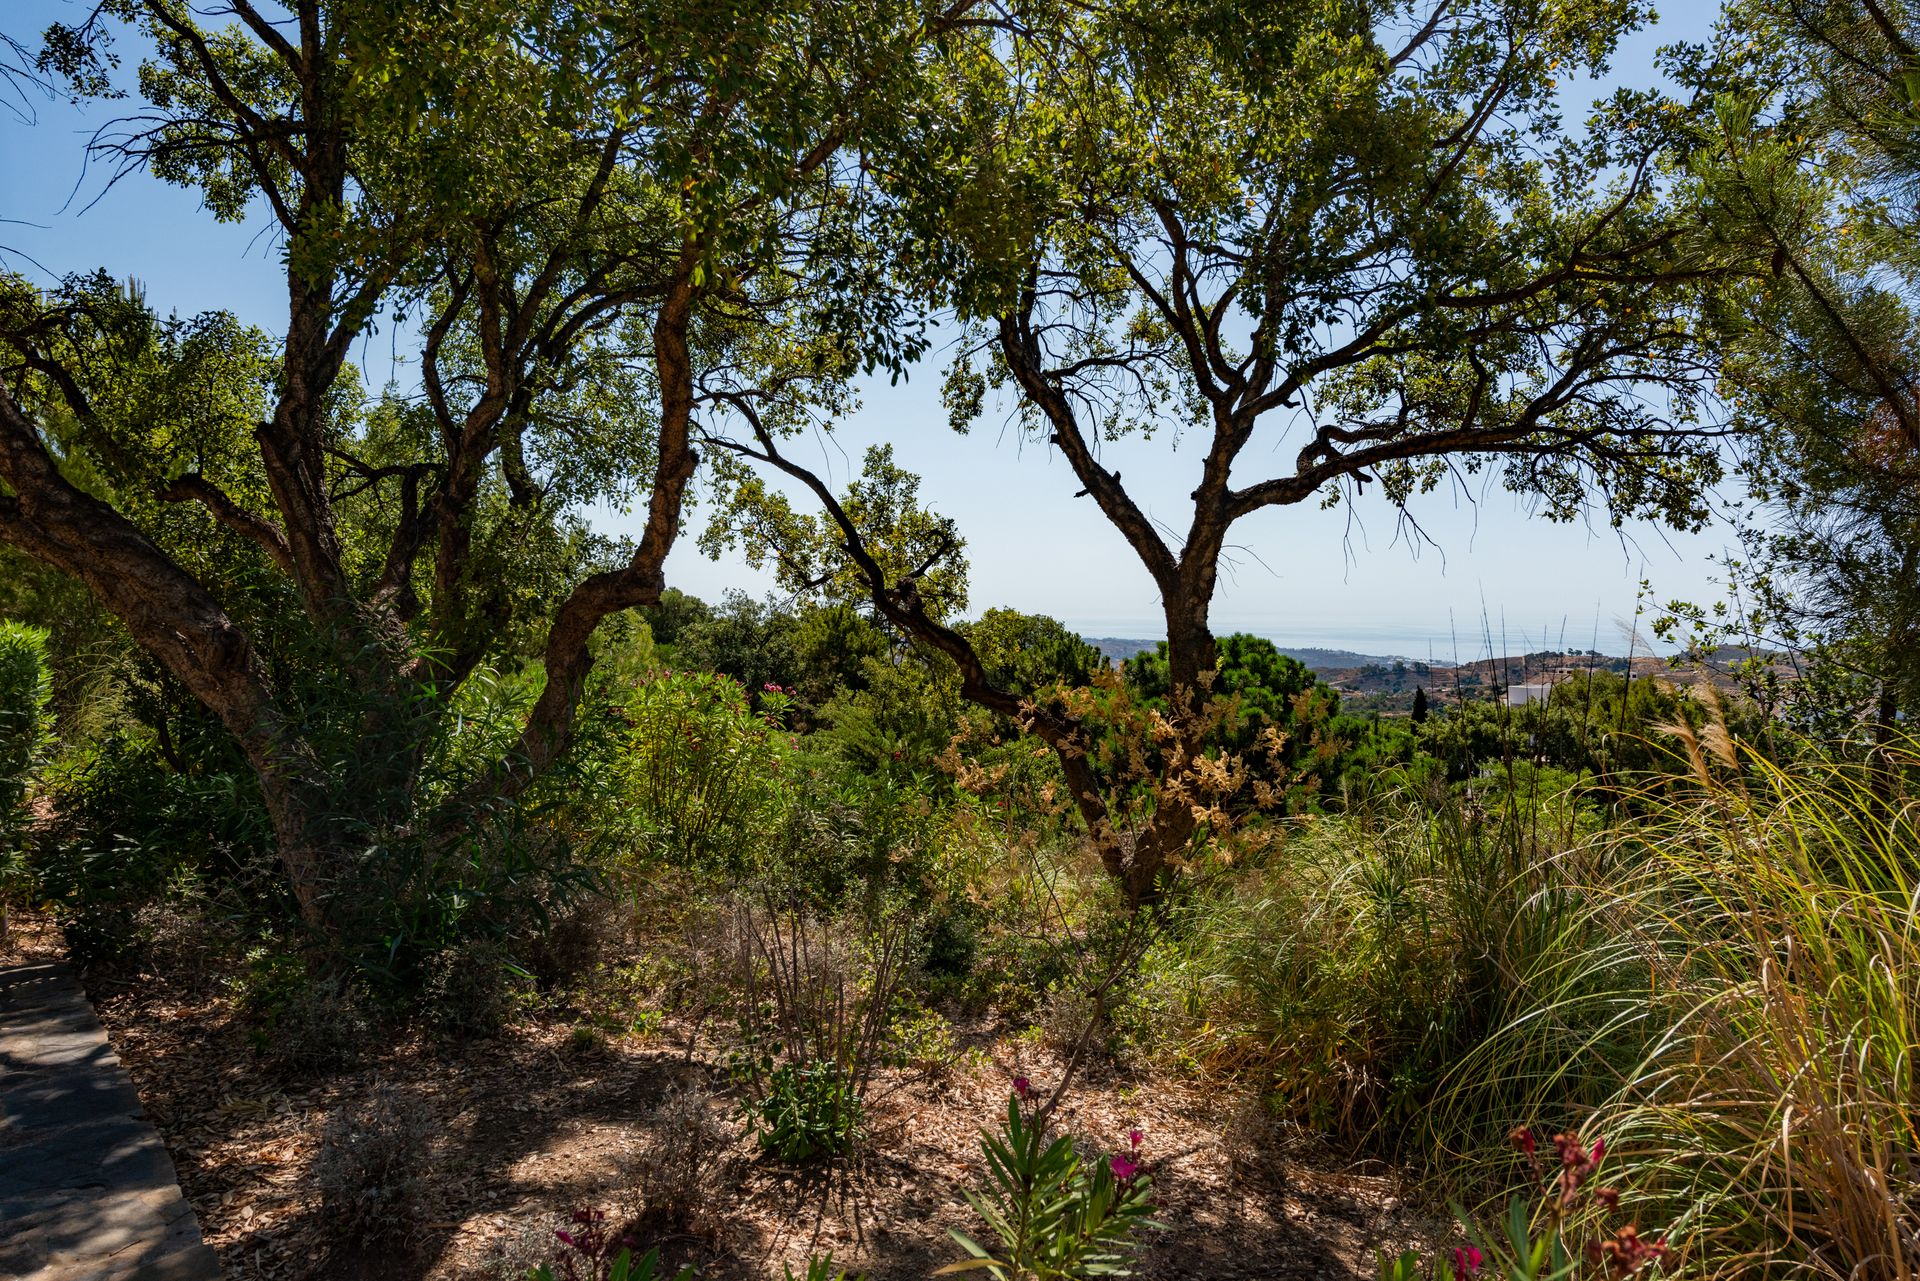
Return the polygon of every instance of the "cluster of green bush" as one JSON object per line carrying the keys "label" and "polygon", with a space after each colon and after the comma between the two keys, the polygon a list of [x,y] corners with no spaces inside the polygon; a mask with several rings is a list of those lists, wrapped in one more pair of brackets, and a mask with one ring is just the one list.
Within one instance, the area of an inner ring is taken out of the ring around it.
{"label": "cluster of green bush", "polygon": [[[1469,702],[1401,723],[1340,716],[1332,693],[1264,642],[1235,636],[1222,643],[1216,749],[1250,755],[1269,726],[1292,745],[1267,767],[1296,785],[1212,845],[1155,904],[1129,912],[1087,853],[1053,753],[958,699],[956,673],[842,604],[792,612],[735,597],[717,610],[671,593],[658,610],[607,629],[577,751],[514,805],[478,813],[461,843],[370,831],[356,894],[367,927],[344,972],[307,947],[272,861],[272,825],[224,739],[167,699],[124,697],[126,709],[169,707],[163,725],[129,711],[110,735],[56,735],[44,634],[13,625],[0,633],[8,897],[53,903],[84,956],[138,947],[160,904],[222,922],[262,1050],[303,1071],[349,1062],[373,1020],[407,1007],[460,1034],[494,1029],[543,985],[565,984],[596,1013],[586,1030],[648,1027],[661,1011],[723,1018],[735,1026],[740,1117],[777,1159],[816,1159],[860,1142],[864,1091],[882,1066],[948,1071],[958,1055],[949,1017],[990,1007],[1071,1056],[1188,1075],[1253,1099],[1267,1116],[1408,1162],[1459,1195],[1490,1194],[1516,1178],[1503,1135],[1517,1123],[1576,1133],[1599,1125],[1633,1145],[1644,1213],[1739,1259],[1888,1249],[1860,1198],[1914,1149],[1914,832],[1903,801],[1914,776],[1909,748],[1864,757],[1794,739],[1744,706],[1602,672],[1522,709]],[[420,778],[444,802],[511,731],[539,683],[523,666],[468,683]],[[1051,621],[995,610],[971,628],[1000,680],[1028,691],[1113,678],[1103,658]],[[1164,667],[1147,653],[1122,673],[1132,696],[1164,700]]]}
{"label": "cluster of green bush", "polygon": [[51,680],[45,652],[46,634],[38,629],[0,619],[0,942],[5,940],[15,899],[29,892],[30,878],[26,847],[29,824],[29,788],[46,751],[51,734],[48,714]]}
{"label": "cluster of green bush", "polygon": [[[484,799],[461,808],[478,775],[505,756],[542,679],[537,661],[508,649],[461,683],[445,708],[426,684],[417,707],[402,708],[394,768],[383,774],[363,749],[340,755],[372,773],[351,790],[388,798],[341,816],[358,851],[326,896],[338,938],[329,941],[374,986],[404,995],[423,989],[441,957],[483,937],[508,964],[583,892],[664,864],[733,879],[778,874],[832,899],[906,861],[914,867],[893,877],[923,898],[964,902],[967,874],[917,855],[945,828],[999,826],[1043,842],[1071,841],[1075,828],[1057,759],[1010,723],[965,703],[952,662],[910,643],[846,601],[790,608],[733,594],[718,606],[669,590],[655,608],[614,618],[596,640],[597,664],[574,750],[563,766],[505,805]],[[298,935],[283,877],[273,867],[278,841],[252,769],[215,718],[121,638],[81,648],[73,638],[114,628],[62,621],[51,679],[41,678],[36,709],[57,689],[58,750],[35,759],[49,820],[35,841],[10,836],[11,883],[59,905],[80,951],[99,956],[140,942],[143,906],[172,895],[202,894],[251,927]],[[1673,763],[1649,728],[1664,721],[1700,721],[1701,709],[1654,682],[1596,676],[1577,691],[1568,683],[1542,708],[1463,704],[1413,722],[1341,715],[1336,694],[1260,637],[1223,638],[1212,696],[1222,707],[1208,749],[1246,761],[1249,775],[1275,789],[1266,816],[1353,812],[1381,791],[1415,787],[1435,774],[1461,787],[1520,762],[1625,785],[1632,775]],[[996,683],[1028,697],[1108,678],[1105,657],[1051,619],[994,609],[963,628]],[[1125,689],[1145,708],[1165,707],[1168,679],[1165,652],[1138,654],[1124,668]],[[314,689],[310,717],[347,735],[363,724],[350,691]],[[956,906],[936,930],[948,954],[979,931]],[[301,670],[297,636],[281,657],[288,671]]]}
{"label": "cluster of green bush", "polygon": [[[619,616],[602,630],[575,749],[564,764],[507,804],[461,801],[476,776],[504,754],[541,684],[538,663],[506,654],[459,685],[453,706],[416,709],[417,759],[364,786],[405,788],[356,827],[351,871],[330,888],[330,914],[342,933],[324,949],[352,965],[352,982],[405,1004],[480,957],[511,987],[583,894],[629,895],[665,870],[735,885],[778,883],[822,906],[902,894],[926,913],[931,982],[1008,1005],[1043,1006],[1065,962],[1024,923],[991,919],[1058,890],[1035,859],[1071,850],[1079,830],[1055,753],[960,698],[957,670],[844,601],[793,609],[734,595],[717,607],[672,590],[651,610]],[[52,681],[43,655],[22,724],[45,726],[50,686],[81,692],[60,703],[57,750],[31,749],[46,818],[32,841],[14,819],[8,884],[56,905],[80,954],[100,957],[141,944],[153,903],[193,897],[240,932],[306,956],[301,924],[275,863],[276,835],[251,770],[213,717],[122,643],[103,659],[65,651]],[[1451,795],[1478,806],[1523,775],[1533,793],[1566,794],[1559,782],[1587,777],[1617,789],[1676,758],[1651,733],[1658,722],[1699,723],[1703,709],[1652,681],[1563,684],[1544,707],[1463,704],[1413,722],[1341,716],[1336,694],[1262,638],[1231,636],[1221,641],[1210,748],[1273,787],[1249,821],[1270,827],[1309,814],[1363,816],[1382,794]],[[964,628],[995,682],[1029,697],[1115,678],[1103,655],[1050,619],[994,609]],[[1123,686],[1142,707],[1163,709],[1169,694],[1165,651],[1129,659]],[[314,716],[348,722],[337,693],[316,699]],[[452,831],[415,820],[433,809],[463,815]]]}

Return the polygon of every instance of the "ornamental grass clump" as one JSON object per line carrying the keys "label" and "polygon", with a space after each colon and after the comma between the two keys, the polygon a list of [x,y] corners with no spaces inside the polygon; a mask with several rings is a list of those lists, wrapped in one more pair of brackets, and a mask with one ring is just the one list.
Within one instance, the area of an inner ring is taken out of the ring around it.
{"label": "ornamental grass clump", "polygon": [[1255,1086],[1273,1116],[1444,1177],[1480,1162],[1517,1115],[1550,1115],[1567,1124],[1611,1096],[1658,1035],[1646,997],[1649,969],[1642,942],[1622,926],[1619,887],[1633,879],[1636,855],[1534,824],[1535,813],[1574,805],[1555,791],[1569,781],[1537,778],[1538,792],[1509,792],[1500,806],[1484,806],[1466,789],[1405,789],[1381,800],[1370,813],[1314,817],[1291,828],[1287,842],[1238,876],[1171,908],[1173,927],[1147,958],[1150,1000],[1159,1013],[1158,1039],[1177,1067],[1205,1081]]}
{"label": "ornamental grass clump", "polygon": [[[1911,1281],[1920,1275],[1920,1202],[1912,1172],[1920,1131],[1920,843],[1912,792],[1920,773],[1920,744],[1910,738],[1882,744],[1872,756],[1802,741],[1764,755],[1737,742],[1713,714],[1704,727],[1666,726],[1690,764],[1686,772],[1654,780],[1625,800],[1611,827],[1574,856],[1608,876],[1583,876],[1566,884],[1562,900],[1580,935],[1531,991],[1519,984],[1481,1041],[1451,1062],[1428,1121],[1436,1163],[1462,1192],[1497,1173],[1486,1152],[1445,1142],[1501,1093],[1521,1101],[1520,1114],[1561,1116],[1607,1133],[1634,1160],[1640,1212],[1669,1224],[1690,1269],[1709,1279],[1791,1274],[1861,1281]],[[1621,1240],[1620,1258],[1646,1246]]]}
{"label": "ornamental grass clump", "polygon": [[1783,1273],[1864,1281],[1909,1281],[1920,1276],[1920,1194],[1913,1174],[1920,1140],[1920,840],[1911,788],[1920,771],[1920,740],[1887,743],[1873,760],[1852,760],[1809,746],[1788,764],[1746,750],[1710,727],[1699,735],[1679,730],[1693,762],[1692,785],[1683,795],[1657,800],[1637,834],[1650,860],[1640,930],[1665,938],[1649,1001],[1675,1013],[1655,1049],[1600,1120],[1635,1151],[1676,1223],[1698,1244],[1698,1267],[1709,1278]]}

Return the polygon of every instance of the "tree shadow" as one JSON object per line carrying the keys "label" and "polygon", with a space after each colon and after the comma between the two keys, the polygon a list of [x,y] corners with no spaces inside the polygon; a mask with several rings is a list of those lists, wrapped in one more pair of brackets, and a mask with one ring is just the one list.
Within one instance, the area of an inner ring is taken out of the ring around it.
{"label": "tree shadow", "polygon": [[[301,1081],[267,1079],[250,1059],[244,1030],[229,1020],[181,1028],[173,1045],[201,1062],[160,1076],[156,1109],[182,1109],[182,1125],[204,1125],[208,1100],[186,1097],[218,1067],[232,1088],[285,1091],[317,1110],[363,1100],[383,1083],[405,1089],[433,1119],[431,1193],[405,1248],[344,1250],[313,1190],[313,1163],[282,1168],[277,1183],[297,1199],[269,1227],[222,1249],[229,1281],[265,1276],[356,1281],[416,1281],[423,1277],[518,1277],[503,1264],[482,1262],[480,1243],[511,1222],[538,1246],[577,1208],[621,1214],[622,1171],[632,1154],[655,1139],[653,1112],[675,1086],[716,1087],[718,1072],[669,1040],[573,1056],[555,1030],[463,1044],[417,1039],[349,1072]],[[746,1139],[736,1141],[722,1169],[712,1237],[642,1235],[641,1245],[659,1244],[668,1265],[698,1264],[702,1281],[760,1281],[832,1251],[837,1266],[865,1272],[875,1281],[917,1280],[962,1257],[948,1230],[983,1231],[963,1192],[981,1181],[975,1126],[992,1121],[995,1087],[966,1087],[937,1097],[902,1090],[873,1112],[873,1131],[854,1158],[793,1169],[750,1155]],[[1361,1198],[1295,1187],[1275,1170],[1223,1185],[1207,1160],[1190,1169],[1173,1157],[1158,1181],[1166,1230],[1151,1235],[1134,1274],[1146,1279],[1357,1277],[1345,1259],[1364,1257],[1370,1209]],[[185,1181],[205,1195],[232,1177],[196,1144],[177,1150]],[[270,1130],[263,1121],[256,1138],[264,1145],[315,1132],[310,1113]],[[243,1148],[254,1142],[242,1117],[219,1121]]]}

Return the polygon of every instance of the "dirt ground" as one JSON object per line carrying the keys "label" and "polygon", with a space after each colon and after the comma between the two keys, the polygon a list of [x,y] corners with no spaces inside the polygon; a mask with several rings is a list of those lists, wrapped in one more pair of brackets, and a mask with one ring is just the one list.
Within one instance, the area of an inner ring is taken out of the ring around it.
{"label": "dirt ground", "polygon": [[[151,963],[86,975],[90,994],[177,1164],[186,1193],[230,1281],[520,1279],[575,1209],[603,1208],[616,1220],[631,1199],[630,1157],[654,1141],[652,1110],[671,1087],[696,1085],[727,1099],[719,1049],[682,1023],[577,1049],[563,1011],[527,1017],[490,1040],[461,1043],[417,1036],[384,1047],[352,1070],[316,1079],[269,1071],[236,1017],[228,983],[202,966]],[[797,1171],[760,1158],[740,1127],[720,1166],[710,1231],[656,1240],[669,1263],[695,1263],[710,1281],[782,1278],[784,1266],[832,1250],[836,1264],[887,1281],[923,1278],[961,1256],[947,1230],[985,1233],[962,1193],[983,1177],[978,1133],[1004,1114],[1011,1079],[1024,1074],[1044,1089],[1060,1067],[1028,1039],[986,1023],[963,1029],[963,1041],[979,1049],[938,1080],[899,1070],[881,1075],[872,1092],[866,1138],[853,1158]],[[1115,1151],[1130,1128],[1142,1128],[1160,1221],[1134,1271],[1141,1278],[1358,1278],[1377,1274],[1376,1251],[1434,1244],[1437,1224],[1406,1202],[1390,1173],[1349,1169],[1312,1145],[1244,1119],[1247,1110],[1180,1083],[1105,1073],[1080,1081],[1061,1108],[1066,1130]],[[312,1171],[326,1117],[383,1089],[396,1090],[409,1110],[430,1119],[432,1163],[424,1211],[405,1242],[370,1258],[333,1249]],[[58,947],[53,931],[30,923],[16,934],[15,952]]]}

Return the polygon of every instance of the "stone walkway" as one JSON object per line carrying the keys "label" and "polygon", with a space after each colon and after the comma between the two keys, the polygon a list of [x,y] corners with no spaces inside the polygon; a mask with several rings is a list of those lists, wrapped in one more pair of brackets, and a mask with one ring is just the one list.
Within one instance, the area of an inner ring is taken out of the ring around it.
{"label": "stone walkway", "polygon": [[0,966],[0,1277],[51,1281],[219,1281],[219,1268],[178,1185],[175,1167],[78,983],[63,963],[28,962]]}

